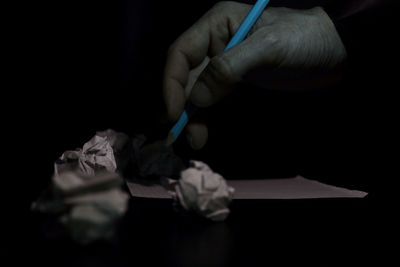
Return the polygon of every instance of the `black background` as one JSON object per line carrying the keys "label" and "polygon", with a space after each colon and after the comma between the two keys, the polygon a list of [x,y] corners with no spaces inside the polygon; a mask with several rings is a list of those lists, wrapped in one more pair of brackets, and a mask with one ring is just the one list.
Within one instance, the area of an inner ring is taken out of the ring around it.
{"label": "black background", "polygon": [[[243,244],[258,243],[250,235],[258,235],[237,228],[265,229],[264,223],[276,228],[278,232],[306,217],[302,224],[316,240],[309,253],[321,249],[316,243],[327,244],[327,239],[320,238],[318,232],[326,228],[338,234],[334,240],[337,244],[343,244],[339,237],[346,238],[354,232],[359,245],[364,244],[359,253],[348,252],[355,259],[362,258],[363,253],[374,247],[375,227],[371,224],[374,219],[385,220],[384,209],[377,200],[387,196],[385,186],[393,183],[395,163],[391,153],[395,148],[396,73],[397,51],[393,16],[385,11],[373,16],[367,27],[356,21],[352,24],[360,38],[350,42],[352,64],[344,82],[333,88],[319,92],[292,93],[263,90],[244,84],[231,97],[209,111],[210,139],[204,150],[195,153],[187,147],[183,137],[176,145],[177,152],[184,157],[203,159],[228,179],[243,178],[286,177],[299,174],[337,185],[341,185],[371,192],[365,201],[333,202],[328,201],[285,203],[261,202],[258,207],[283,219],[271,222],[269,216],[252,214],[247,221],[251,204],[241,202],[235,205],[237,213],[222,231],[233,231],[232,248],[218,254],[228,253],[229,263],[234,259],[242,265],[251,260],[252,253],[258,257],[266,251],[281,252],[288,248],[277,233],[272,233],[272,238],[281,242],[279,250],[272,245],[248,248]],[[13,146],[12,162],[7,169],[13,169],[16,184],[9,193],[14,202],[22,203],[21,209],[13,209],[13,214],[19,215],[29,209],[29,205],[49,182],[54,161],[63,151],[81,146],[99,130],[110,128],[131,134],[143,132],[156,138],[164,137],[170,125],[160,124],[159,120],[164,111],[161,97],[161,79],[168,46],[186,29],[211,7],[215,1],[129,1],[101,2],[97,1],[72,1],[56,2],[47,1],[38,3],[20,3],[12,22],[18,29],[11,31],[15,41],[10,68],[16,70],[10,90],[13,96],[11,107],[4,112],[12,138],[8,144]],[[166,221],[161,215],[170,214],[169,227],[183,226],[182,232],[169,231],[160,244],[184,249],[185,243],[178,238],[200,238],[196,232],[215,227],[192,219],[173,216],[166,205],[155,202],[153,209],[162,214],[150,216],[146,211],[131,210],[133,221],[143,228],[142,216]],[[37,219],[26,228],[27,220],[19,220],[14,217],[20,237],[12,243],[21,249],[24,238],[32,241],[24,244],[31,249],[38,243],[44,246],[39,249],[48,249],[54,245],[43,240],[36,227],[40,224]],[[287,238],[297,242],[289,248],[290,253],[296,250],[308,236],[300,231],[290,231]],[[52,249],[71,249],[76,258],[84,258],[80,249],[67,244]],[[128,254],[126,246],[120,250],[111,248],[124,263]],[[324,259],[335,258],[335,246],[328,245]],[[169,258],[163,254],[168,263],[177,266],[182,257]],[[108,249],[108,247],[89,248],[89,254]],[[245,104],[246,110],[235,109],[238,100]],[[301,248],[299,255],[308,255],[308,248]],[[155,251],[166,253],[161,245],[157,245]],[[337,260],[320,266],[329,266],[343,258],[338,256]],[[265,230],[261,235],[268,239],[270,233]],[[343,37],[351,37],[353,27]],[[39,255],[34,248],[29,255]],[[244,89],[253,93],[243,95]],[[174,232],[179,240],[173,240]],[[241,249],[246,256],[240,257]],[[198,244],[209,244],[203,240]]]}
{"label": "black background", "polygon": [[[16,58],[13,62],[19,71],[14,81],[15,104],[8,115],[14,125],[15,135],[30,136],[35,141],[26,141],[37,154],[33,166],[47,172],[47,176],[51,175],[51,164],[63,151],[80,146],[94,135],[95,131],[111,128],[131,134],[144,132],[155,137],[164,138],[170,126],[158,123],[164,111],[161,95],[161,80],[168,46],[215,3],[215,1],[156,1],[151,3],[136,1],[118,1],[114,3],[83,1],[72,1],[63,3],[42,2],[32,5],[22,5],[19,24],[20,30],[13,33],[18,37]],[[190,154],[193,158],[206,159],[210,165],[220,171],[238,173],[237,168],[242,169],[241,174],[276,176],[302,172],[342,183],[354,178],[354,183],[368,186],[372,169],[382,169],[376,165],[386,156],[384,150],[391,146],[394,110],[395,68],[391,67],[397,56],[396,43],[393,37],[393,19],[387,11],[367,16],[368,20],[356,19],[342,34],[350,53],[352,64],[345,81],[333,88],[317,92],[282,92],[263,90],[245,84],[230,97],[218,106],[211,109],[206,117],[211,127],[209,143],[202,152]],[[192,153],[182,141],[183,153]],[[238,109],[236,100],[245,108]],[[14,121],[11,115],[18,116]]]}

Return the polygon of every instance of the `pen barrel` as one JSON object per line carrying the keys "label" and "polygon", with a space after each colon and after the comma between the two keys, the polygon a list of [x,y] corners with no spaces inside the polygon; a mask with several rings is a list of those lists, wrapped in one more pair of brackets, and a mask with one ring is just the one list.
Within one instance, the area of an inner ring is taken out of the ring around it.
{"label": "pen barrel", "polygon": [[269,1],[270,0],[258,0],[244,20],[241,24],[239,28],[236,32],[232,39],[230,41],[225,49],[225,51],[240,43],[240,42],[244,40],[248,33],[264,10],[267,5]]}

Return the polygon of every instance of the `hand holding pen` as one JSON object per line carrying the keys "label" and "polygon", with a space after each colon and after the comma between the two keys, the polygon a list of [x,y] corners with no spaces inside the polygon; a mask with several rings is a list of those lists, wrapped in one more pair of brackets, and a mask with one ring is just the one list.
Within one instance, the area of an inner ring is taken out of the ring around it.
{"label": "hand holding pen", "polygon": [[[242,79],[244,75],[258,68],[305,72],[320,69],[333,72],[346,58],[346,52],[343,44],[331,20],[322,8],[318,7],[310,9],[300,10],[285,8],[264,8],[268,1],[259,1],[254,6],[232,2],[222,2],[216,5],[197,22],[185,32],[171,45],[166,64],[163,87],[164,98],[169,118],[177,123],[171,131],[177,133],[170,138],[170,143],[176,140],[182,128],[186,126],[187,135],[193,148],[198,150],[206,144],[208,136],[208,130],[206,125],[202,123],[190,122],[189,118],[195,107],[205,108],[216,103],[231,92],[233,85]],[[246,38],[236,42],[234,46],[229,47],[229,43],[234,33],[238,34],[240,28],[250,16],[252,10],[261,2],[265,5],[259,7],[260,14],[254,25],[250,26],[245,33]],[[195,72],[202,71],[196,78],[192,88],[187,88]],[[204,71],[198,66],[205,66]],[[210,62],[206,61],[209,56]]]}

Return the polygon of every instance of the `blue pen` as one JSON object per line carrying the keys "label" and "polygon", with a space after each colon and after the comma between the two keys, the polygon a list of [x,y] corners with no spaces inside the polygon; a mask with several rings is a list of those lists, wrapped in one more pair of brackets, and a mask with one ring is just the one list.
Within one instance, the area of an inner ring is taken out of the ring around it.
{"label": "blue pen", "polygon": [[[270,0],[258,0],[245,19],[233,37],[230,41],[225,49],[225,51],[240,43],[246,36],[264,10]],[[197,108],[189,101],[186,105],[184,110],[178,121],[176,123],[172,128],[168,135],[166,143],[167,146],[171,145],[178,137],[186,125],[192,115]]]}

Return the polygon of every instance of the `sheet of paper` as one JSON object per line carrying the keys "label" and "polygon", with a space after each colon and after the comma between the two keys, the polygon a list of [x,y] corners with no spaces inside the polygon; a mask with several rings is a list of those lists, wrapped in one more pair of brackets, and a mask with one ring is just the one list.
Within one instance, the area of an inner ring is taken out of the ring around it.
{"label": "sheet of paper", "polygon": [[[351,190],[326,184],[313,180],[307,179],[300,176],[292,178],[269,179],[251,180],[228,180],[228,185],[235,189],[233,199],[303,199],[326,198],[364,198],[368,193],[356,190]],[[145,184],[139,180],[126,181],[132,197],[154,198],[167,199],[172,197],[160,184],[146,182]]]}

